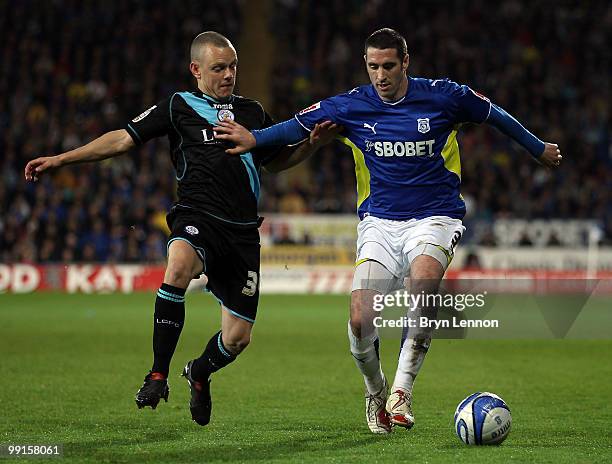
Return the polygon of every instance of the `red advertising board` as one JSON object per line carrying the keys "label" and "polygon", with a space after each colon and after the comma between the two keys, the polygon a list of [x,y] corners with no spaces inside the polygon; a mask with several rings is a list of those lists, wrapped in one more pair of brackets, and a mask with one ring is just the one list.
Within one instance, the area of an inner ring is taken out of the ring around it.
{"label": "red advertising board", "polygon": [[[165,267],[160,265],[108,264],[37,265],[21,263],[8,265],[0,263],[0,292],[23,293],[38,291],[54,291],[70,293],[111,293],[115,292],[128,293],[139,291],[155,291],[163,281]],[[612,272],[602,271],[588,276],[582,271],[486,270],[449,270],[446,275],[446,280],[457,280],[463,282],[474,280],[498,282],[495,286],[500,292],[517,293],[551,292],[558,293],[570,292],[583,288],[585,281],[597,281],[598,291],[607,294],[612,293]],[[263,267],[262,272],[262,293],[350,293],[352,278],[352,267],[301,266],[292,268],[280,267]]]}

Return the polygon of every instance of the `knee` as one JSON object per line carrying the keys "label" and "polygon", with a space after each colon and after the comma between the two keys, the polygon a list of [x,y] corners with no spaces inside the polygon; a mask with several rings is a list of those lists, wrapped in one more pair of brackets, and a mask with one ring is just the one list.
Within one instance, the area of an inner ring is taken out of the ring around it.
{"label": "knee", "polygon": [[352,332],[358,339],[361,335],[362,321],[362,306],[359,298],[351,298],[350,317],[349,324]]}
{"label": "knee", "polygon": [[422,292],[427,293],[437,293],[441,280],[444,275],[444,269],[440,262],[429,256],[422,255],[415,260],[411,266],[410,277],[411,280],[410,285],[412,293],[418,293]]}
{"label": "knee", "polygon": [[355,337],[360,338],[361,336],[361,320],[359,317],[355,318],[351,317],[350,321],[349,322],[350,328],[352,332]]}
{"label": "knee", "polygon": [[440,279],[444,276],[445,269],[441,262],[433,256],[423,254],[418,256],[411,262],[410,269],[410,277],[413,279]]}
{"label": "knee", "polygon": [[441,265],[437,260],[433,261],[433,260],[425,266],[412,266],[411,269],[410,276],[412,281],[435,282],[439,282],[444,275],[444,271]]}
{"label": "knee", "polygon": [[251,336],[249,332],[248,334],[229,335],[226,339],[223,335],[223,343],[226,349],[234,355],[240,354],[249,344],[251,340]]}
{"label": "knee", "polygon": [[173,262],[168,264],[164,278],[164,282],[170,285],[182,288],[186,288],[189,283],[194,276],[193,270],[190,266],[185,263],[181,262]]}
{"label": "knee", "polygon": [[356,290],[352,292],[351,296],[350,319],[350,323],[353,334],[357,337],[364,337],[369,335],[374,331],[373,320],[376,314],[374,310],[374,301],[379,292],[367,289],[369,290]]}

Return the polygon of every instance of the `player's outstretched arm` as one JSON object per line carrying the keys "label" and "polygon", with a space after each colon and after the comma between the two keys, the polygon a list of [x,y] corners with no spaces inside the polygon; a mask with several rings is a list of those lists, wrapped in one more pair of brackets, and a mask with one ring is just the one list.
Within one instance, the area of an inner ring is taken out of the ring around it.
{"label": "player's outstretched arm", "polygon": [[310,132],[309,138],[298,145],[286,147],[271,161],[265,165],[265,169],[270,172],[277,173],[290,168],[306,160],[321,147],[330,143],[339,135],[343,128],[330,121],[326,121],[315,125],[314,129]]}
{"label": "player's outstretched arm", "polygon": [[219,123],[214,129],[216,138],[232,142],[236,145],[235,148],[227,149],[225,153],[232,154],[238,154],[247,152],[256,146],[281,146],[294,144],[303,140],[309,136],[309,131],[300,125],[296,119],[292,119],[261,129],[250,132],[244,127],[232,120],[225,120]]}
{"label": "player's outstretched arm", "polygon": [[550,168],[556,168],[559,166],[562,159],[562,156],[557,144],[550,143],[544,142],[545,147],[543,152],[537,160],[539,162],[543,165]]}
{"label": "player's outstretched arm", "polygon": [[513,117],[500,107],[492,103],[490,113],[486,122],[492,125],[524,147],[539,163],[549,168],[557,168],[560,164],[562,157],[558,145],[550,143],[543,142],[524,127]]}
{"label": "player's outstretched arm", "polygon": [[53,156],[39,157],[28,162],[25,168],[25,179],[29,181],[37,181],[39,176],[44,172],[69,164],[97,161],[123,154],[135,145],[133,140],[126,130],[122,129],[108,132],[97,138],[91,142],[83,146],[58,155]]}
{"label": "player's outstretched arm", "polygon": [[252,133],[243,126],[232,120],[225,120],[218,123],[214,128],[215,138],[228,141],[235,144],[235,148],[227,149],[225,153],[232,154],[239,154],[247,152],[256,146],[256,140]]}

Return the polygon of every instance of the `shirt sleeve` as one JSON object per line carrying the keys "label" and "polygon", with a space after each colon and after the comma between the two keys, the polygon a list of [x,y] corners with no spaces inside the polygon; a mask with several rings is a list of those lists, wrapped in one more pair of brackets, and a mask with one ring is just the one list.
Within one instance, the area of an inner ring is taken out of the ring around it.
{"label": "shirt sleeve", "polygon": [[[265,165],[271,161],[280,152],[283,147],[279,146],[262,146],[260,147],[256,147],[251,151],[258,165]],[[264,110],[264,119],[260,129],[264,129],[273,125],[274,125],[274,121],[272,117]]]}
{"label": "shirt sleeve", "polygon": [[535,158],[539,158],[542,154],[545,148],[545,143],[529,131],[518,121],[499,106],[493,104],[487,122],[495,127],[503,133],[513,139],[531,153]]}
{"label": "shirt sleeve", "polygon": [[491,109],[491,104],[488,98],[476,92],[466,85],[461,85],[449,80],[445,80],[438,83],[440,89],[446,100],[448,111],[452,120],[457,123],[466,123],[464,122],[480,123],[484,122],[488,117]]}
{"label": "shirt sleeve", "polygon": [[125,127],[127,131],[133,139],[136,145],[141,145],[153,138],[159,137],[168,134],[172,129],[171,114],[171,110],[170,106],[172,102],[172,97],[157,103],[130,121]]}
{"label": "shirt sleeve", "polygon": [[310,132],[314,127],[318,123],[329,120],[337,124],[342,124],[342,119],[343,109],[346,105],[346,93],[325,99],[302,110],[295,115],[296,120],[307,130]]}

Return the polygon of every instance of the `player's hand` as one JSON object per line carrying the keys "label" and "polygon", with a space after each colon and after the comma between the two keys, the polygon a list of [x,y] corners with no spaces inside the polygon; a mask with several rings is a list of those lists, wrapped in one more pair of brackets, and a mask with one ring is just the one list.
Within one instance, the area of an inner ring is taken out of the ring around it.
{"label": "player's hand", "polygon": [[343,127],[336,124],[330,121],[324,121],[324,122],[316,124],[314,128],[310,133],[309,141],[310,145],[317,148],[325,145],[329,143],[334,140],[336,136],[342,132]]}
{"label": "player's hand", "polygon": [[28,162],[25,168],[25,179],[28,181],[32,181],[36,182],[41,174],[46,171],[57,168],[61,166],[61,162],[58,156],[50,156],[48,157],[40,157],[35,159]]}
{"label": "player's hand", "polygon": [[224,150],[229,154],[235,155],[247,152],[256,146],[256,140],[249,130],[232,120],[226,119],[226,120],[219,122],[213,129],[216,139],[225,140],[229,141],[235,144],[235,148]]}
{"label": "player's hand", "polygon": [[562,159],[562,156],[557,144],[547,143],[545,141],[545,148],[542,154],[538,159],[539,162],[546,167],[551,168],[558,168]]}

